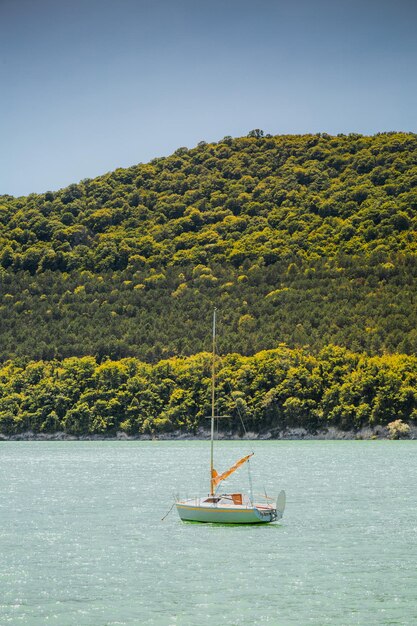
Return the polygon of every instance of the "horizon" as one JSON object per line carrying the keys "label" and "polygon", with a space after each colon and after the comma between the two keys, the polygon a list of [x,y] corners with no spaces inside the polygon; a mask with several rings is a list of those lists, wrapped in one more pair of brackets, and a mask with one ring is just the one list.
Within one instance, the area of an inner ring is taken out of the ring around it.
{"label": "horizon", "polygon": [[[157,155],[149,159],[148,161],[129,164],[122,167],[117,166],[112,170],[100,173],[92,177],[85,177],[76,181],[72,181],[61,187],[53,189],[47,189],[35,192],[31,192],[17,196],[13,196],[13,194],[4,194],[0,193],[0,197],[10,197],[19,198],[26,197],[33,194],[38,195],[42,195],[46,193],[57,193],[67,188],[72,185],[77,185],[82,183],[87,180],[93,180],[111,174],[119,169],[127,169],[150,163],[155,160],[168,158],[181,148],[185,148],[190,151],[196,148],[198,144],[191,146],[179,146],[170,153],[165,155]],[[377,132],[370,134],[357,133],[355,132],[332,134],[324,132],[308,133],[290,133],[276,134],[272,135],[266,132],[262,129],[251,129],[253,130],[262,130],[264,133],[263,138],[288,137],[316,136],[343,137],[353,136],[370,137],[381,135],[391,135],[395,134],[412,135],[417,135],[417,132],[398,130]],[[227,135],[218,140],[206,141],[207,145],[215,145],[221,143],[224,138],[229,136]],[[231,137],[233,140],[248,137],[249,134]]]}
{"label": "horizon", "polygon": [[79,0],[40,0],[35,4],[28,0],[3,0],[0,6],[0,47],[3,61],[0,72],[4,93],[0,106],[1,133],[3,149],[0,153],[0,194],[18,197],[63,188],[85,178],[94,178],[108,172],[167,156],[182,146],[193,147],[201,141],[212,143],[227,135],[243,136],[255,127],[273,135],[326,133],[331,135],[355,133],[369,136],[379,132],[417,132],[417,84],[412,79],[417,58],[417,43],[414,26],[417,16],[417,5],[410,0],[370,0],[336,4],[330,0],[295,0],[290,4],[281,0],[260,0],[255,7],[249,0],[231,0],[226,4],[215,0],[209,5],[191,0],[122,0],[89,0],[88,4]]}

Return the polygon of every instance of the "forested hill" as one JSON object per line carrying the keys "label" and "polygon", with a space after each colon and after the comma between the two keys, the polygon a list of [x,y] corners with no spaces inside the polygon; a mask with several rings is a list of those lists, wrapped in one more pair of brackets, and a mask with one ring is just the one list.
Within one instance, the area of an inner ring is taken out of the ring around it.
{"label": "forested hill", "polygon": [[417,352],[417,213],[417,135],[393,132],[374,136],[348,135],[263,136],[263,132],[251,132],[250,136],[179,149],[171,156],[124,169],[53,192],[18,198],[0,197],[0,265],[1,287],[0,358],[51,359],[87,355],[117,359],[134,356],[151,362],[174,355],[194,354],[207,348],[212,306],[220,308],[220,351],[250,354],[285,343],[291,347],[306,346],[314,352],[331,343],[371,354],[396,351],[406,353]]}

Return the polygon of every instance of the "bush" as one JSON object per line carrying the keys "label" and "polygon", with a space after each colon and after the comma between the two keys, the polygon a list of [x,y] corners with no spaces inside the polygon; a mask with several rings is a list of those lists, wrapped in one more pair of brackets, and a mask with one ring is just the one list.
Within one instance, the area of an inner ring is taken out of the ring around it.
{"label": "bush", "polygon": [[397,439],[402,439],[410,437],[410,426],[402,421],[403,420],[399,419],[389,423],[387,426],[389,433],[389,438],[394,440]]}

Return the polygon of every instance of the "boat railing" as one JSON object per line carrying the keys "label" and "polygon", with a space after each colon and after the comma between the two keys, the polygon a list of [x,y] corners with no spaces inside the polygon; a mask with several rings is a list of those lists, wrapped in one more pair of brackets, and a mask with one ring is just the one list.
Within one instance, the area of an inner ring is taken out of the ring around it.
{"label": "boat railing", "polygon": [[268,501],[273,501],[273,502],[277,499],[272,497],[265,495],[267,494],[253,494],[257,497],[259,497],[263,498]]}
{"label": "boat railing", "polygon": [[232,494],[224,494],[217,496],[212,496],[208,495],[204,497],[198,496],[191,496],[191,498],[188,494],[184,497],[177,495],[175,499],[177,503],[189,501],[193,501],[195,505],[199,507],[206,503],[211,503],[215,505],[219,504],[223,500],[228,500],[232,504],[243,507],[246,509],[253,509],[254,503],[248,498],[242,497],[241,503],[232,498]]}

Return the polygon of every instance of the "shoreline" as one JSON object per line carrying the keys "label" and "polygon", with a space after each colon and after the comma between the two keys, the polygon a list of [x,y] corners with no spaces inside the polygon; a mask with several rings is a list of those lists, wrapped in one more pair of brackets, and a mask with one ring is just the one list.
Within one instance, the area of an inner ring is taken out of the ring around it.
{"label": "shoreline", "polygon": [[[391,440],[388,429],[382,426],[378,426],[374,428],[366,428],[356,431],[345,431],[332,427],[314,432],[310,432],[303,428],[294,428],[281,431],[268,431],[261,433],[247,432],[244,436],[231,432],[218,433],[217,440],[234,441],[265,441],[269,440],[273,441],[330,440]],[[72,435],[64,432],[46,433],[36,433],[29,431],[12,435],[0,434],[0,442],[15,441],[181,441],[210,440],[210,432],[201,428],[195,434],[176,431],[169,433],[130,435],[120,431],[113,435],[88,434],[84,435]],[[406,439],[417,440],[417,426],[410,425],[410,433]]]}

